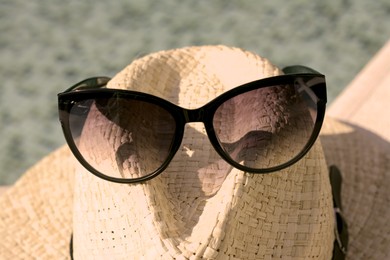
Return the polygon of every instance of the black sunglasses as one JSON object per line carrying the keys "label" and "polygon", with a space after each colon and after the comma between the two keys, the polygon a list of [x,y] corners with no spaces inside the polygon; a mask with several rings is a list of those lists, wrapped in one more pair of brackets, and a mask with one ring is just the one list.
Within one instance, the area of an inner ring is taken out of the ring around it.
{"label": "black sunglasses", "polygon": [[284,69],[284,75],[261,79],[239,86],[224,93],[198,109],[185,109],[156,96],[135,91],[104,88],[110,78],[100,77],[84,80],[58,95],[59,117],[67,143],[77,159],[88,171],[106,180],[121,183],[134,183],[148,180],[155,177],[165,170],[181,145],[185,124],[191,122],[203,122],[210,142],[221,157],[233,167],[251,173],[268,173],[286,168],[299,160],[309,151],[319,134],[324,118],[326,102],[326,85],[324,75],[304,66],[292,66]]}

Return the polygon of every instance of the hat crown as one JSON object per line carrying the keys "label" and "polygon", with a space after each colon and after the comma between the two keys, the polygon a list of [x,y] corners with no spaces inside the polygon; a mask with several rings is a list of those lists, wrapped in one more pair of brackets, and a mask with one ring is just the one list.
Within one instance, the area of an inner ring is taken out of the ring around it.
{"label": "hat crown", "polygon": [[268,60],[241,49],[222,46],[204,46],[200,47],[191,47],[158,52],[143,57],[134,61],[114,77],[108,84],[107,88],[124,89],[128,89],[152,94],[163,98],[178,105],[188,108],[198,108],[217,96],[228,90],[248,82],[281,74],[280,70],[269,62]]}
{"label": "hat crown", "polygon": [[[76,173],[74,220],[75,255],[81,258],[92,255],[159,259],[167,259],[182,256],[186,258],[197,257],[223,259],[227,257],[250,258],[273,256],[330,258],[333,245],[333,216],[329,182],[323,154],[319,143],[298,163],[282,171],[265,175],[248,174],[232,168],[221,160],[209,142],[202,126],[198,124],[191,124],[186,127],[182,147],[164,173],[148,182],[134,185],[125,185],[110,183],[95,177],[81,168]],[[155,53],[136,60],[115,76],[108,84],[108,88],[129,89],[154,94],[186,108],[198,108],[229,89],[254,80],[281,74],[280,70],[265,59],[241,49],[218,46],[204,46],[179,49]]]}

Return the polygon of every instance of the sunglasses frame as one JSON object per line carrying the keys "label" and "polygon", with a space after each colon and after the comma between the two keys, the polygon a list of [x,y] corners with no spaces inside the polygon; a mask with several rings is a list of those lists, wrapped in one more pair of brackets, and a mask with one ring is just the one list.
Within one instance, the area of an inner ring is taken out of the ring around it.
{"label": "sunglasses frame", "polygon": [[[184,128],[186,123],[195,122],[203,122],[210,142],[218,154],[227,162],[232,166],[246,172],[258,174],[264,174],[281,170],[295,163],[303,157],[310,149],[315,142],[321,129],[325,114],[325,109],[327,100],[326,89],[325,76],[309,68],[302,66],[292,66],[283,69],[284,75],[276,76],[253,81],[234,88],[220,95],[206,104],[196,109],[189,109],[183,108],[159,97],[146,93],[129,90],[110,89],[104,88],[110,79],[107,77],[98,77],[90,78],[80,82],[63,92],[58,94],[58,101],[59,117],[64,135],[70,149],[79,162],[89,171],[95,175],[105,180],[118,183],[137,183],[149,180],[157,176],[166,169],[180,147],[184,134]],[[253,169],[240,164],[231,159],[223,150],[214,131],[213,124],[213,118],[216,111],[224,102],[238,95],[253,90],[273,86],[281,85],[293,82],[300,78],[321,78],[320,82],[309,88],[317,96],[317,115],[312,134],[302,151],[288,161],[280,165],[264,169]],[[102,98],[114,98],[118,98],[131,99],[143,101],[158,105],[169,112],[175,120],[176,126],[176,131],[168,157],[162,165],[156,170],[148,175],[132,179],[117,178],[106,175],[97,170],[88,163],[79,151],[73,139],[70,128],[69,117],[72,108],[75,102],[89,99]]]}

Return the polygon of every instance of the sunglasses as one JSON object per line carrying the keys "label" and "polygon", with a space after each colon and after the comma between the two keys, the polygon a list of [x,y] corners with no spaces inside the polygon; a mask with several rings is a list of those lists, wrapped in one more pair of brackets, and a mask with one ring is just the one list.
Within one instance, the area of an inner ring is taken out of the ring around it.
{"label": "sunglasses", "polygon": [[210,142],[220,157],[232,166],[245,172],[263,174],[281,170],[300,160],[311,148],[318,136],[324,119],[326,100],[326,85],[324,75],[304,66],[292,66],[284,69],[284,75],[267,78],[247,83],[227,91],[201,107],[196,109],[185,109],[154,95],[130,90],[109,89],[105,86],[111,78],[103,77],[91,78],[80,82],[58,95],[59,117],[66,140],[73,154],[86,169],[97,176],[106,180],[121,183],[135,183],[152,179],[165,170],[180,147],[183,138],[185,124],[192,122],[203,122]]}

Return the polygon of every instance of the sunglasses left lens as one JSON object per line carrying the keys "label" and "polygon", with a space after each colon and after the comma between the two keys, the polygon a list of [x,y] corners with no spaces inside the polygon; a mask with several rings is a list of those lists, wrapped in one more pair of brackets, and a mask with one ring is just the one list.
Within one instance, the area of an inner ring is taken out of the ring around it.
{"label": "sunglasses left lens", "polygon": [[110,177],[126,179],[131,179],[144,177],[156,171],[162,166],[169,156],[174,138],[175,134],[176,126],[175,120],[170,112],[159,106],[154,104],[139,100],[127,99],[119,97],[112,97],[108,98],[101,98],[89,99],[75,102],[70,111],[69,119],[70,131],[76,146],[85,161],[93,168],[101,173]]}
{"label": "sunglasses left lens", "polygon": [[265,170],[274,168],[288,163],[302,153],[309,142],[314,131],[317,114],[317,102],[311,90],[298,82],[291,82],[291,83],[283,85],[265,87],[249,91],[238,95],[224,102],[216,111],[213,120],[214,129],[221,148],[228,157],[237,163],[254,170]]}

